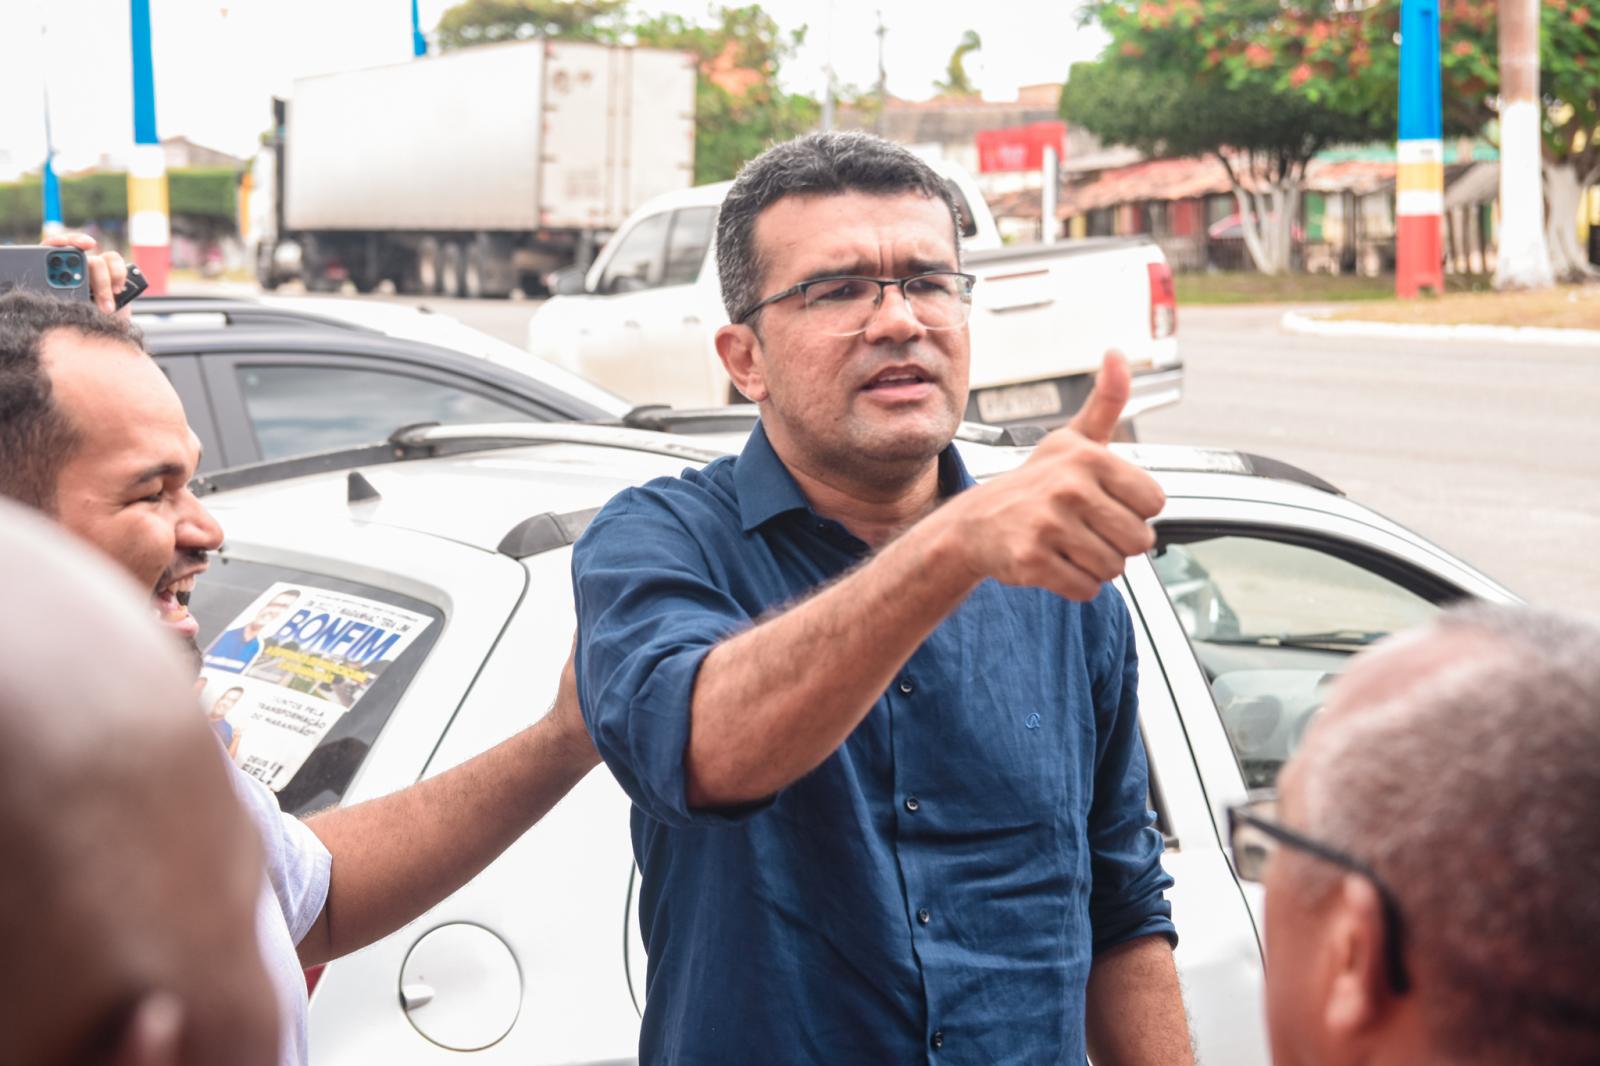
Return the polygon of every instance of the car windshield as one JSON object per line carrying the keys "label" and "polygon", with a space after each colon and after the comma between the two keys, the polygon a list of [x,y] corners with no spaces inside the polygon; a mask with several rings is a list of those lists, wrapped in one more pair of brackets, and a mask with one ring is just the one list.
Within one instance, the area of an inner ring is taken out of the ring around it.
{"label": "car windshield", "polygon": [[1301,743],[1329,688],[1355,653],[1391,633],[1426,623],[1441,609],[1438,602],[1408,586],[1395,560],[1352,552],[1347,546],[1261,529],[1187,531],[1170,527],[1162,531],[1153,564],[1206,679],[1247,788],[1272,787],[1283,764]]}
{"label": "car windshield", "polygon": [[287,567],[220,558],[197,584],[190,606],[201,627],[198,644],[203,651],[201,700],[212,725],[232,760],[276,792],[283,809],[298,816],[338,804],[434,644],[444,617],[436,606],[386,589]]}

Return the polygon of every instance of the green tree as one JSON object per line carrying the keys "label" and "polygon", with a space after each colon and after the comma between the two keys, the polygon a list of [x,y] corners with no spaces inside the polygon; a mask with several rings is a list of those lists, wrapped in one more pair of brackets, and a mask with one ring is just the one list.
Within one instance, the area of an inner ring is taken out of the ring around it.
{"label": "green tree", "polygon": [[601,41],[614,41],[621,29],[627,0],[464,0],[443,12],[436,31],[437,44],[443,51],[479,44],[541,37]]}
{"label": "green tree", "polygon": [[1371,114],[1298,86],[1283,57],[1257,42],[1284,10],[1278,0],[1102,0],[1086,8],[1086,17],[1098,20],[1112,39],[1097,62],[1074,64],[1060,100],[1062,116],[1111,143],[1130,145],[1154,156],[1211,155],[1223,163],[1239,210],[1245,243],[1254,264],[1265,274],[1281,274],[1289,269],[1293,225],[1299,211],[1307,164],[1316,154],[1334,143],[1368,140],[1383,134]]}
{"label": "green tree", "polygon": [[[1540,90],[1543,101],[1544,181],[1548,206],[1546,235],[1556,273],[1570,278],[1595,274],[1577,237],[1578,208],[1584,189],[1600,180],[1600,0],[1543,0],[1540,6]],[[1266,26],[1255,43],[1272,53],[1279,87],[1326,99],[1344,110],[1366,110],[1382,121],[1392,138],[1397,119],[1398,48],[1392,43],[1400,25],[1400,0],[1375,0],[1354,16],[1330,17],[1329,4],[1283,4],[1281,15]],[[1441,74],[1446,132],[1479,132],[1495,117],[1498,104],[1499,73],[1497,4],[1492,0],[1440,0]],[[1228,56],[1223,65],[1239,61]]]}
{"label": "green tree", "polygon": [[945,80],[934,82],[934,87],[942,95],[948,96],[969,97],[977,96],[978,92],[973,85],[965,68],[965,60],[968,55],[981,49],[982,45],[980,38],[976,31],[969,29],[964,32],[961,40],[950,57]]}

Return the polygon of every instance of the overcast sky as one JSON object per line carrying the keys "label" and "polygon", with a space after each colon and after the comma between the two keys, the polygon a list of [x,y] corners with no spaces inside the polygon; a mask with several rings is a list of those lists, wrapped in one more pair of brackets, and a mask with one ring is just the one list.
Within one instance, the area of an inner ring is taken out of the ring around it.
{"label": "overcast sky", "polygon": [[[162,138],[177,135],[238,155],[250,154],[270,119],[270,96],[287,94],[297,76],[404,61],[410,59],[409,0],[151,0],[158,131]],[[988,99],[1012,100],[1019,85],[1063,80],[1072,61],[1094,57],[1103,42],[1097,31],[1079,29],[1071,0],[831,0],[765,0],[764,7],[786,30],[810,23],[808,44],[784,71],[790,88],[820,94],[829,53],[840,81],[869,87],[877,80],[876,10],[889,28],[885,48],[889,90],[905,98],[926,98],[965,28],[979,32],[984,48],[967,62],[968,71]],[[0,0],[0,180],[37,166],[44,152],[43,93],[48,82],[51,117],[60,170],[90,165],[103,153],[122,159],[133,136],[128,0]],[[702,15],[709,9],[704,0],[635,0],[634,10]],[[430,30],[453,0],[419,0],[423,24]]]}

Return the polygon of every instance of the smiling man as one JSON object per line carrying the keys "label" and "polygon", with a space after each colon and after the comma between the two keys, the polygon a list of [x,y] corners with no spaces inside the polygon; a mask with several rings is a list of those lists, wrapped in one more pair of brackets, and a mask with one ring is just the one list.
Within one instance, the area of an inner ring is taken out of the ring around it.
{"label": "smiling man", "polygon": [[[199,660],[187,598],[224,533],[188,488],[201,454],[176,394],[132,327],[88,305],[24,292],[0,297],[0,493],[42,511],[109,557],[149,593],[152,613]],[[306,1062],[306,988],[301,968],[330,960],[372,942],[417,917],[470,879],[539,819],[599,760],[582,727],[569,666],[553,708],[543,718],[487,752],[389,796],[319,814],[303,823],[281,812],[273,793],[229,764],[231,780],[266,848],[266,875],[261,884],[256,923],[261,952],[282,1005],[281,1063]]]}
{"label": "smiling man", "polygon": [[1137,719],[1135,646],[1126,607],[1106,582],[1153,542],[1147,522],[1165,502],[1152,479],[1105,450],[1128,390],[1127,368],[1115,358],[1075,426],[1051,434],[1019,470],[976,487],[951,443],[967,398],[971,277],[961,273],[955,210],[942,179],[907,151],[865,134],[820,134],[776,147],[744,168],[718,220],[718,268],[731,323],[717,332],[717,350],[735,385],[761,408],[761,421],[741,456],[620,494],[596,519],[575,550],[581,706],[600,753],[634,801],[634,844],[643,875],[640,920],[650,962],[640,1055],[643,1063],[1084,1063],[1086,1043],[1098,1066],[1184,1064],[1192,1059],[1171,951],[1174,938]]}

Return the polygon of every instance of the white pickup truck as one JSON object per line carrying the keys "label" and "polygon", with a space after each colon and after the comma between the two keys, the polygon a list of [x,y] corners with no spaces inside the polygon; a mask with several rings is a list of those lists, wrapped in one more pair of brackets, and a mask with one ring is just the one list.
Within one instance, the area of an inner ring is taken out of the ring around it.
{"label": "white pickup truck", "polygon": [[[1090,238],[1047,245],[1003,246],[988,207],[965,172],[939,164],[963,211],[963,268],[978,275],[971,325],[973,359],[967,420],[995,424],[1058,424],[1078,409],[1108,348],[1125,354],[1136,376],[1127,418],[1179,400],[1183,374],[1176,341],[1176,309],[1170,270],[1159,247],[1146,237]],[[529,350],[637,402],[699,408],[740,402],[712,346],[715,331],[727,321],[715,264],[714,223],[729,182],[668,193],[651,200],[630,216],[584,275],[571,268],[552,279],[556,295],[541,306],[529,325]]]}

